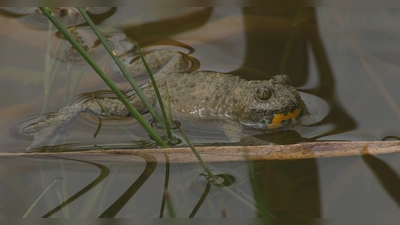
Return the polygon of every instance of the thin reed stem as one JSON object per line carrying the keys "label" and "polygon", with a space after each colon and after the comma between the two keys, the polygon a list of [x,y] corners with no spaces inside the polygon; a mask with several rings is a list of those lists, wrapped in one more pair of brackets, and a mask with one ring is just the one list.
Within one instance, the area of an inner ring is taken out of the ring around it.
{"label": "thin reed stem", "polygon": [[48,7],[39,7],[40,9],[46,16],[63,35],[88,63],[111,89],[115,93],[118,98],[125,106],[129,111],[137,120],[157,143],[158,144],[163,147],[169,147],[162,139],[153,129],[141,115],[132,105],[122,92],[115,85],[111,80],[100,68],[91,58],[87,52],[83,48],[75,39],[71,33],[61,24]]}
{"label": "thin reed stem", "polygon": [[[144,94],[140,88],[133,79],[132,77],[127,70],[125,66],[118,57],[108,43],[103,34],[102,34],[83,8],[81,7],[77,7],[77,8],[98,38],[119,68],[123,74],[129,82],[135,91],[136,93],[143,102],[155,120],[159,123],[163,125],[164,123],[163,121],[157,113],[154,107],[153,106]],[[136,42],[135,44],[138,46]]]}

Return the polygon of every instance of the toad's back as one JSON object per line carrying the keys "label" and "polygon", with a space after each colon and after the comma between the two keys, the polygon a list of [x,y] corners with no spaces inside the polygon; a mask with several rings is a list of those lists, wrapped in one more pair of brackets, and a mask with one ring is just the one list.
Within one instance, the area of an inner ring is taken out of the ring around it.
{"label": "toad's back", "polygon": [[[185,61],[180,53],[171,51],[160,51],[146,55],[146,60],[153,62],[158,60],[153,59],[163,54],[162,58],[169,55],[169,59],[159,60],[158,62],[164,61],[168,62],[162,68],[155,66],[160,69],[155,75],[157,84],[164,99],[166,99],[165,84],[167,84],[171,103],[171,109],[176,113],[184,114],[188,116],[206,119],[211,118],[229,119],[247,127],[266,129],[278,128],[296,121],[302,114],[304,109],[302,101],[299,94],[295,88],[290,85],[289,78],[285,75],[278,75],[269,80],[245,80],[233,75],[207,71],[203,71],[188,73],[180,71],[186,69]],[[150,83],[142,89],[147,95],[155,98],[153,89]],[[135,65],[134,69],[140,68],[140,65]]]}

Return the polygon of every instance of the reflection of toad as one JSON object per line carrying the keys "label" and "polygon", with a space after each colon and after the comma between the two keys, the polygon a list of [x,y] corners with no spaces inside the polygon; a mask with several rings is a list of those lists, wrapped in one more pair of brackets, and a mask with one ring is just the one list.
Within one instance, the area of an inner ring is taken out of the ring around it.
{"label": "reflection of toad", "polygon": [[[162,97],[166,103],[166,91],[165,84],[167,84],[169,93],[172,113],[174,117],[203,120],[222,122],[229,125],[221,127],[231,129],[225,131],[231,141],[237,141],[242,137],[235,132],[244,128],[251,128],[267,130],[275,130],[294,123],[306,112],[298,92],[289,83],[289,78],[285,75],[278,75],[269,80],[255,81],[248,81],[232,75],[206,71],[184,72],[187,68],[187,62],[179,52],[164,50],[149,53],[145,57],[146,61],[155,72],[155,78]],[[118,116],[127,117],[131,114],[117,98],[102,98],[97,101],[87,98],[76,102],[25,127],[20,132],[26,134],[33,134],[35,139],[30,148],[34,148],[39,146],[56,144],[62,140],[66,133],[65,127],[81,112],[89,112],[98,116],[107,116],[99,104],[106,108],[112,116]],[[142,74],[146,71],[140,58],[128,65],[127,70],[134,76]],[[143,92],[151,102],[156,102],[156,97],[150,81],[141,86]],[[132,94],[128,98],[135,108],[144,113],[146,108],[137,95]]]}
{"label": "reflection of toad", "polygon": [[[73,7],[51,7],[50,9],[53,15],[59,20],[67,27],[76,25],[81,24],[85,21],[81,14],[80,13],[77,8]],[[40,19],[45,19],[47,20],[42,11],[41,10],[37,8],[35,11],[36,16],[40,16]],[[85,10],[89,9],[87,7],[83,9]]]}
{"label": "reflection of toad", "polygon": [[[67,48],[64,50],[62,55],[64,56],[66,61],[71,62],[78,62],[82,60],[83,59],[82,57],[79,53],[73,46],[69,44]],[[88,46],[85,42],[82,36],[77,32],[76,27],[74,27],[70,29],[70,33],[74,36],[75,39],[90,56],[91,53],[92,55],[93,49]]]}

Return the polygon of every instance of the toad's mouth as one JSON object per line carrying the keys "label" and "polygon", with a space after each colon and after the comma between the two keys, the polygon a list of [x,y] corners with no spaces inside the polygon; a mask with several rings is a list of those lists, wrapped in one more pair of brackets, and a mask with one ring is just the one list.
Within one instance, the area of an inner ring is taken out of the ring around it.
{"label": "toad's mouth", "polygon": [[266,124],[267,129],[275,129],[283,127],[289,124],[294,123],[303,115],[303,111],[304,111],[302,106],[297,107],[297,108],[290,112],[275,114],[274,115],[272,119],[273,120],[268,121]]}
{"label": "toad's mouth", "polygon": [[267,131],[275,131],[281,128],[285,128],[292,124],[292,125],[297,123],[298,121],[302,116],[307,114],[308,112],[304,105],[300,103],[300,105],[291,111],[282,113],[276,113],[271,116],[269,116],[267,120],[263,120],[258,122],[248,123],[239,123],[246,128],[253,129],[257,129]]}

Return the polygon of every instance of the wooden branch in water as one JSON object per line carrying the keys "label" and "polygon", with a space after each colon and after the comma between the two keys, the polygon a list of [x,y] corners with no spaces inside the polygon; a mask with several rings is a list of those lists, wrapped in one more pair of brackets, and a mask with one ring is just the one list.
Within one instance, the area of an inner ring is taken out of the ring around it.
{"label": "wooden branch in water", "polygon": [[[247,159],[254,160],[287,160],[317,158],[362,155],[370,154],[373,155],[400,152],[400,141],[347,141],[345,142],[342,141],[338,142],[315,142],[287,145],[242,146],[196,147],[205,162],[243,161]],[[189,147],[182,147],[180,148],[144,149],[126,149],[104,150],[79,151],[73,152],[45,152],[23,153],[0,153],[0,157],[25,156],[23,157],[35,156],[49,156],[84,160],[129,162],[144,161],[158,159],[156,160],[162,163],[165,159],[164,153],[169,156],[169,162],[197,162],[197,159]]]}

